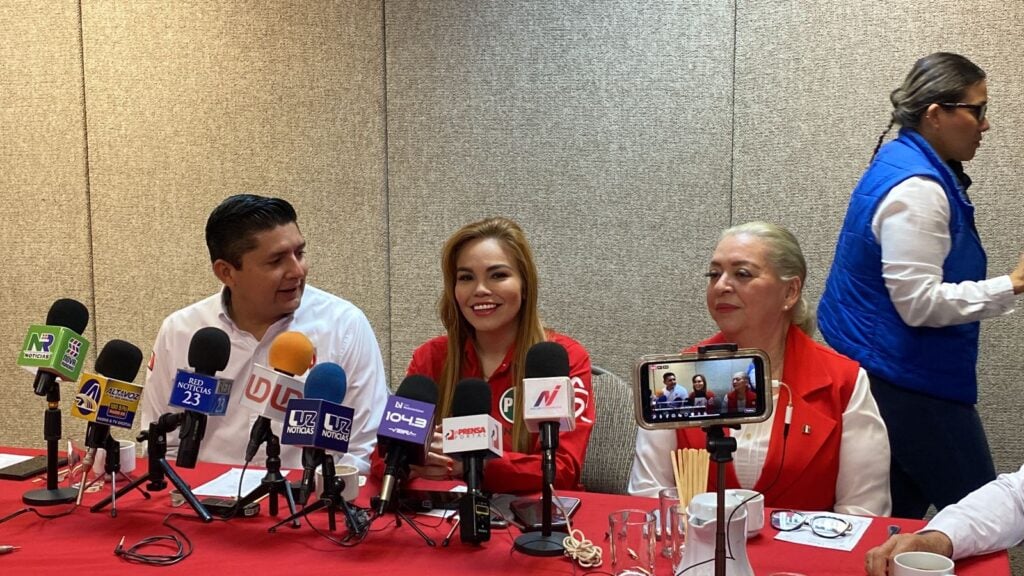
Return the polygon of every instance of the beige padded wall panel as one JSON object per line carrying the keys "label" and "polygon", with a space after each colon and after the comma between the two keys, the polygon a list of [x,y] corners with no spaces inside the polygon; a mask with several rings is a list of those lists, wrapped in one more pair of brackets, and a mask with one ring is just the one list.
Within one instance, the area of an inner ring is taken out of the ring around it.
{"label": "beige padded wall panel", "polygon": [[131,340],[148,354],[161,321],[169,313],[220,288],[210,269],[203,231],[208,213],[227,195],[243,192],[280,196],[294,203],[309,246],[310,283],[353,301],[367,313],[387,358],[388,317],[386,295],[382,12],[378,1],[244,3],[203,1],[177,2],[105,2],[85,1],[85,53],[96,250],[98,326],[102,342],[116,337]]}
{"label": "beige padded wall panel", "polygon": [[[986,135],[976,158],[965,167],[974,180],[970,193],[977,206],[977,226],[988,251],[990,275],[1008,272],[1016,264],[1024,244],[1024,217],[1020,192],[1024,184],[1024,159],[1019,152],[1024,141],[1024,111],[1019,100],[1024,87],[1024,4],[989,1],[968,3],[947,0],[927,3],[885,2],[853,5],[843,2],[790,2],[744,1],[738,2],[735,190],[737,219],[768,218],[788,225],[798,234],[809,257],[809,290],[816,301],[821,292],[850,193],[867,164],[878,136],[887,125],[891,108],[889,93],[901,83],[917,58],[936,51],[953,51],[967,56],[988,71],[991,130]],[[981,411],[998,469],[1017,469],[1024,461],[1024,439],[1017,432],[1024,403],[1017,384],[1020,362],[1024,355],[1024,339],[1019,337],[1024,317],[1019,314],[984,322],[979,374]]]}
{"label": "beige padded wall panel", "polygon": [[[0,242],[6,253],[0,277],[0,354],[5,392],[0,402],[0,445],[43,447],[42,420],[46,400],[32,393],[32,376],[16,367],[15,360],[29,324],[44,322],[50,305],[59,297],[72,297],[92,309],[90,248],[78,4],[69,0],[41,3],[27,0],[0,3],[0,88],[0,197],[5,225],[0,230]],[[71,434],[84,428],[68,417],[72,391],[70,384],[61,385],[65,432]],[[85,335],[91,340],[94,328],[91,323]]]}
{"label": "beige padded wall panel", "polygon": [[[963,53],[985,69],[988,75],[991,127],[975,160],[965,167],[974,180],[970,193],[977,206],[977,224],[989,255],[989,272],[993,275],[1011,270],[1024,246],[1021,190],[1024,186],[1024,112],[1019,95],[1024,91],[1024,5],[1018,2],[941,0],[929,2],[828,2],[742,0],[738,1],[737,38],[735,206],[737,220],[766,217],[788,225],[798,234],[808,255],[810,271],[808,290],[816,301],[826,277],[850,193],[867,164],[879,134],[886,126],[891,108],[889,93],[901,83],[915,60],[936,50]],[[1020,392],[1020,366],[1024,353],[1024,318],[1019,311],[1014,315],[984,322],[979,367],[979,409],[998,471],[1016,470],[1024,461],[1024,440],[1019,433],[1024,397]],[[1018,551],[1013,557],[1014,573],[1024,573],[1024,559]]]}
{"label": "beige padded wall panel", "polygon": [[434,306],[441,289],[439,258],[442,243],[457,227],[486,215],[507,215],[521,222],[532,244],[541,274],[540,305],[547,324],[578,339],[590,350],[593,361],[627,378],[636,358],[643,353],[672,352],[714,330],[704,306],[703,274],[717,233],[729,219],[732,50],[732,8],[730,2],[594,2],[495,3],[467,1],[436,3],[390,2],[386,4],[390,218],[394,378],[399,378],[415,346],[442,331]]}

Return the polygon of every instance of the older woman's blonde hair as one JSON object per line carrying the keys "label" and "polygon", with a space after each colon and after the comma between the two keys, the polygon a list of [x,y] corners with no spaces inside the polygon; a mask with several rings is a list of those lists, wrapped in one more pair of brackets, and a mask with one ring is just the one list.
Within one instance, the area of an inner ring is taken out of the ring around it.
{"label": "older woman's blonde hair", "polygon": [[532,345],[545,340],[545,333],[538,312],[538,275],[531,249],[520,226],[513,221],[503,217],[490,217],[464,226],[454,233],[444,245],[441,261],[444,289],[438,303],[439,316],[448,334],[446,361],[438,383],[441,418],[450,415],[454,389],[459,380],[467,340],[474,336],[474,329],[462,314],[455,298],[455,288],[458,258],[462,249],[471,242],[488,238],[497,240],[513,262],[522,279],[522,305],[520,309],[514,346],[515,350],[510,368],[515,394],[515,402],[512,437],[514,451],[525,452],[529,445],[529,436],[522,418],[523,378],[527,351]]}
{"label": "older woman's blonde hair", "polygon": [[794,308],[791,323],[799,328],[809,336],[814,334],[816,327],[816,318],[814,310],[807,302],[803,294],[803,287],[806,283],[807,265],[798,241],[790,231],[778,225],[762,221],[753,221],[731,227],[722,232],[720,240],[730,236],[745,234],[761,239],[767,247],[769,264],[782,280],[787,281],[798,277],[801,281],[801,290],[799,300]]}

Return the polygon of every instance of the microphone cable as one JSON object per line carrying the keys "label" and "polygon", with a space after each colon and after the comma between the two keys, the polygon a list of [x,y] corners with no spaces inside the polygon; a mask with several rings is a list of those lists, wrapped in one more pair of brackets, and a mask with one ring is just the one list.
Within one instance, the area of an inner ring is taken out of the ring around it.
{"label": "microphone cable", "polygon": [[243,498],[242,492],[244,484],[244,479],[250,463],[248,460],[244,461],[244,462],[239,475],[239,480],[236,495],[235,504],[232,508],[230,513],[222,518],[220,519],[227,521],[239,517],[239,514],[243,511],[238,506],[238,504]]}
{"label": "microphone cable", "polygon": [[774,477],[765,490],[761,492],[750,490],[755,493],[741,501],[730,513],[726,523],[727,558],[735,559],[732,554],[731,547],[731,541],[728,536],[728,532],[730,528],[733,517],[737,510],[745,506],[748,502],[769,491],[779,479],[784,466],[788,436],[792,420],[793,406],[793,395],[790,387],[785,382],[777,381],[780,388],[785,388],[788,394],[787,403],[784,419],[782,438],[782,450],[779,464],[776,469]]}
{"label": "microphone cable", "polygon": [[563,540],[564,554],[577,563],[581,567],[586,569],[600,567],[602,563],[602,549],[586,538],[582,530],[572,527],[571,518],[563,506],[560,499],[555,492],[553,485],[549,485],[553,496],[552,502],[558,508],[566,522],[567,535]]}
{"label": "microphone cable", "polygon": [[[735,559],[732,553],[729,532],[733,517],[738,510],[752,500],[770,490],[779,479],[784,466],[788,436],[792,420],[793,406],[793,396],[791,388],[784,382],[778,381],[779,386],[786,389],[788,395],[783,427],[782,440],[782,450],[779,464],[776,469],[775,475],[763,493],[751,490],[754,494],[741,501],[739,505],[735,506],[728,516],[725,527],[726,535],[727,559]],[[686,568],[676,574],[677,576],[710,562],[714,562],[714,557]]]}
{"label": "microphone cable", "polygon": [[336,538],[316,527],[309,518],[309,514],[304,512],[302,516],[310,528],[321,537],[341,547],[352,548],[363,542],[370,531],[370,516],[366,509],[350,505],[346,502],[342,502],[343,509],[339,511],[344,518],[348,533],[342,538]]}
{"label": "microphone cable", "polygon": [[73,502],[72,506],[67,510],[54,514],[43,514],[33,507],[26,507],[18,510],[0,519],[0,524],[26,513],[33,513],[40,518],[45,519],[54,519],[69,515],[79,506]]}
{"label": "microphone cable", "polygon": [[[128,562],[158,566],[168,566],[176,564],[188,558],[193,552],[193,544],[185,533],[170,523],[171,518],[176,516],[187,517],[174,511],[165,517],[163,524],[177,533],[148,537],[124,549],[125,535],[121,539],[114,550],[114,554]],[[172,554],[145,554],[141,552],[144,547],[154,545],[166,546],[168,541],[176,551]]]}

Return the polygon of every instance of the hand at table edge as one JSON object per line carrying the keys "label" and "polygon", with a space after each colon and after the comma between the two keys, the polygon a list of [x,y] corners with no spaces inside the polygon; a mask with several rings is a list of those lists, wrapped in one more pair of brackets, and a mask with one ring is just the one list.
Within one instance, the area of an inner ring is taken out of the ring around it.
{"label": "hand at table edge", "polygon": [[919,533],[894,535],[881,545],[871,549],[865,554],[865,571],[870,576],[886,576],[888,567],[896,555],[904,552],[915,551],[925,551],[951,557],[953,552],[952,542],[944,533],[937,531],[924,531]]}

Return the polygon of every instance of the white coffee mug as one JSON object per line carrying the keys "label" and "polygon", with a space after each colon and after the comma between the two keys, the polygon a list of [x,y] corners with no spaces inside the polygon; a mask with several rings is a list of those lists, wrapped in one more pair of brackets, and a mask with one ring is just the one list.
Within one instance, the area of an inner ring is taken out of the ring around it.
{"label": "white coffee mug", "polygon": [[747,539],[760,533],[764,525],[764,495],[753,490],[743,489],[728,489],[726,494],[733,494],[741,501],[746,501],[745,505],[748,513],[747,522]]}
{"label": "white coffee mug", "polygon": [[347,502],[351,502],[356,499],[359,493],[359,478],[358,469],[353,466],[341,464],[336,466],[336,476],[340,478],[344,483],[344,487],[341,494],[343,499]]}
{"label": "white coffee mug", "polygon": [[[129,473],[135,470],[136,466],[136,442],[125,440],[119,440],[120,448],[119,452],[120,456],[120,471],[124,473]],[[98,476],[105,475],[106,455],[106,450],[102,448],[98,448],[96,453],[93,465],[93,473]]]}
{"label": "white coffee mug", "polygon": [[893,560],[892,576],[955,576],[953,571],[955,567],[953,560],[947,557],[929,552],[916,551],[912,552],[906,552],[896,555]]}
{"label": "white coffee mug", "polygon": [[[339,464],[335,466],[335,476],[345,483],[340,496],[347,502],[352,502],[358,496],[359,490],[359,478],[358,469],[351,465]],[[316,470],[315,483],[316,481],[316,495],[319,496],[323,491],[323,480],[322,471],[319,466]]]}

